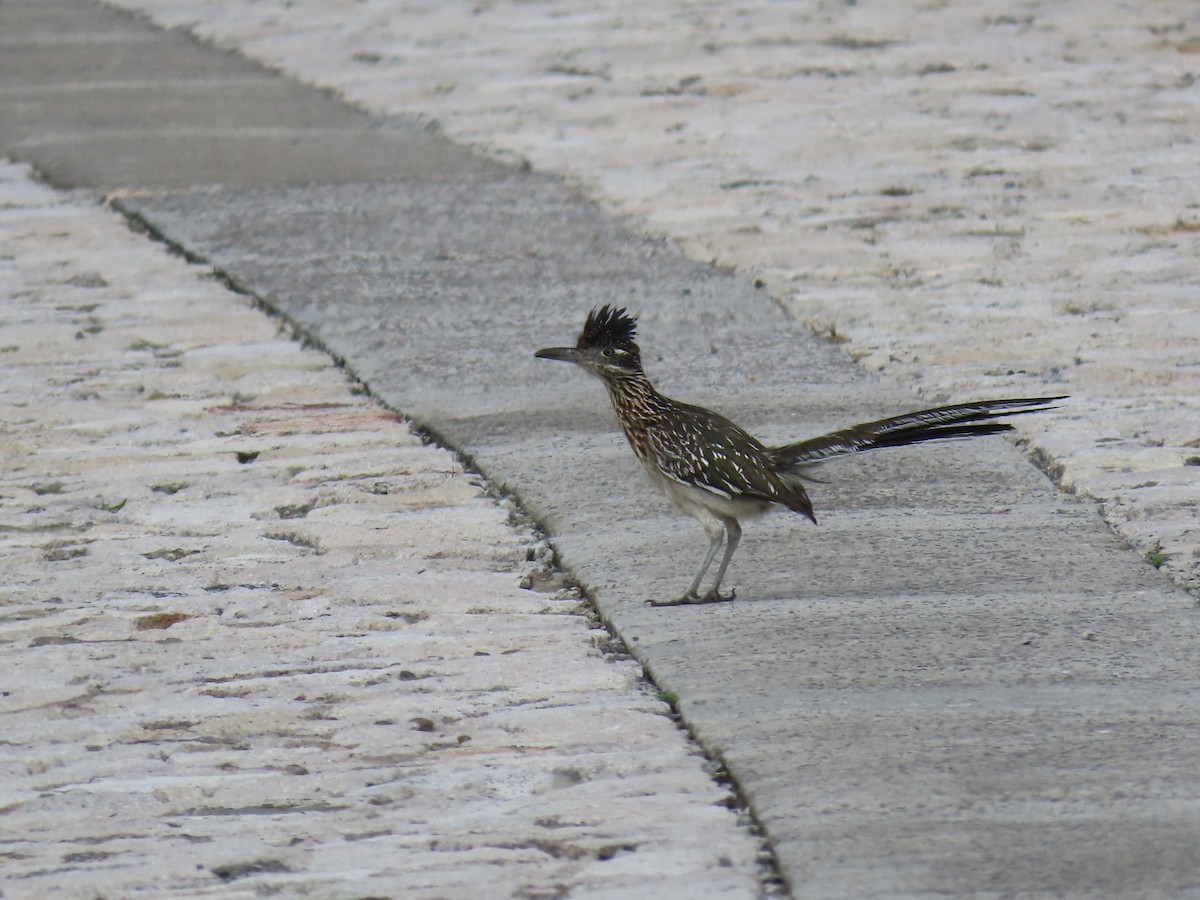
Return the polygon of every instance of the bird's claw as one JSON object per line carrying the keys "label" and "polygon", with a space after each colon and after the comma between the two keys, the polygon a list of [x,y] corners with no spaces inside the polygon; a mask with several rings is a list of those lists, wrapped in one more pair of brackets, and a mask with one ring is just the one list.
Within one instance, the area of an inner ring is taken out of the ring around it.
{"label": "bird's claw", "polygon": [[684,605],[697,605],[733,601],[736,596],[736,590],[731,590],[728,595],[723,595],[714,589],[701,596],[693,592],[689,592],[678,598],[667,600],[652,600],[646,601],[650,606],[661,607]]}

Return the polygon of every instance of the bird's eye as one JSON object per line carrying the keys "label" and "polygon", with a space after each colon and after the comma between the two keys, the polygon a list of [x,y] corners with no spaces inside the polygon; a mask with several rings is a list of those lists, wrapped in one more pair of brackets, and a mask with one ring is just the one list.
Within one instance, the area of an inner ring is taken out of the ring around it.
{"label": "bird's eye", "polygon": [[602,350],[602,357],[609,358],[613,357],[615,352],[613,348],[607,347]]}

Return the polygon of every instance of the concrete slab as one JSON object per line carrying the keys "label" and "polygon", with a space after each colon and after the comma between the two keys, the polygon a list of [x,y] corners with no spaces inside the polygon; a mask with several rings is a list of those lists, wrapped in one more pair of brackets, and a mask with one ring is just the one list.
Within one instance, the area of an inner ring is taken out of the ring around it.
{"label": "concrete slab", "polygon": [[438,138],[411,121],[375,119],[331,95],[286,80],[236,54],[202,46],[184,33],[163,31],[129,13],[96,4],[59,0],[13,0],[0,7],[0,130],[5,136],[5,153],[18,160],[35,161],[56,186],[113,189],[167,189],[216,184],[231,186],[267,184],[358,182],[409,176],[428,177],[499,174],[504,168]]}
{"label": "concrete slab", "polygon": [[[570,201],[552,180],[516,175],[467,187],[441,183],[131,198],[121,202],[289,315],[385,397],[452,442],[550,525],[565,565],[591,589],[600,608],[662,686],[678,695],[686,720],[707,749],[727,765],[764,827],[792,888],[831,897],[924,896],[978,885],[1080,897],[1133,884],[1125,856],[1083,837],[1070,816],[1083,815],[1111,839],[1143,844],[1179,836],[1155,858],[1153,881],[1167,894],[1191,883],[1200,795],[1134,735],[1150,736],[1167,716],[1190,735],[1200,724],[1183,700],[1198,687],[1189,654],[1196,628],[1194,604],[1117,540],[1092,507],[1062,494],[1002,439],[909,450],[828,469],[830,484],[813,486],[821,527],[788,517],[750,526],[733,571],[743,599],[721,608],[653,610],[641,601],[681,590],[704,546],[698,527],[667,516],[618,436],[599,385],[526,356],[531,347],[568,341],[593,302],[635,302],[644,312],[649,366],[672,391],[719,407],[777,437],[809,433],[914,404],[902,391],[864,376],[835,348],[787,321],[765,296],[730,275],[693,265],[667,245],[629,237],[592,206]],[[1160,787],[1131,792],[1121,771],[1152,767],[1179,803],[1175,831],[1159,823]],[[1061,752],[1080,766],[1067,789],[1054,761]],[[1120,722],[1118,739],[1086,740],[1109,719]],[[697,348],[698,324],[719,338]],[[1149,680],[1165,687],[1155,700],[1141,686]]]}

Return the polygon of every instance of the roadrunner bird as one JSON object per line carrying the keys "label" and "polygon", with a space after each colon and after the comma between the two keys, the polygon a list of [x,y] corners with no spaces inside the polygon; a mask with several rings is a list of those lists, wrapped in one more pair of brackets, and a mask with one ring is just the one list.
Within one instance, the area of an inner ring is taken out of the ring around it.
{"label": "roadrunner bird", "polygon": [[[817,520],[803,484],[814,464],[868,450],[1006,432],[1013,427],[995,418],[1041,411],[1060,397],[989,400],[935,408],[862,424],[822,436],[770,448],[721,415],[704,408],[675,401],[659,393],[643,373],[636,337],[636,318],[608,305],[591,310],[575,346],[537,350],[536,357],[575,363],[603,380],[621,427],[635,454],[675,507],[700,521],[711,542],[695,577],[682,598],[650,602],[656,606],[731,601],[736,593],[720,594],[719,589],[742,534],[738,519],[761,514],[776,504]],[[724,540],[726,548],[710,590],[700,596],[701,583]]]}

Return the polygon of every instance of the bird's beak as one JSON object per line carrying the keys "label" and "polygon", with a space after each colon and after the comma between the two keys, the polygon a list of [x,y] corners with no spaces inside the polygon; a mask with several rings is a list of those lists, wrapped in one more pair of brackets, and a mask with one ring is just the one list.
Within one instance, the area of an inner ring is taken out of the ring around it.
{"label": "bird's beak", "polygon": [[539,358],[564,361],[575,363],[582,363],[586,355],[583,351],[573,347],[559,347],[555,348],[545,348],[540,350],[535,353],[535,357]]}

